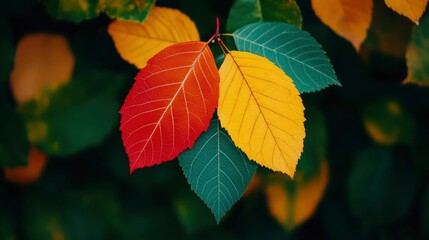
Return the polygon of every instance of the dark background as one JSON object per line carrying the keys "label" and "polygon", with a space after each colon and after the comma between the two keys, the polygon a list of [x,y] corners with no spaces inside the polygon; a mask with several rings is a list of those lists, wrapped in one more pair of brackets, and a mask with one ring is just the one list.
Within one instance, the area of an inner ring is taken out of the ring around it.
{"label": "dark background", "polygon": [[[335,34],[316,17],[309,1],[298,1],[303,17],[303,29],[309,32],[322,46],[331,60],[342,87],[330,87],[316,93],[303,94],[304,105],[320,113],[325,118],[327,133],[326,156],[329,166],[329,181],[322,199],[313,215],[303,224],[287,230],[269,212],[263,184],[237,202],[217,226],[210,211],[190,188],[176,160],[146,169],[140,169],[129,175],[128,162],[120,137],[118,111],[138,70],[120,58],[107,31],[110,20],[105,14],[78,24],[52,19],[40,2],[27,0],[20,4],[8,3],[1,11],[1,18],[11,30],[7,37],[14,47],[23,36],[37,32],[57,33],[66,36],[76,59],[74,77],[89,71],[112,72],[120,75],[115,98],[118,110],[113,115],[115,124],[99,143],[67,156],[48,156],[48,162],[39,180],[31,184],[10,183],[4,176],[0,176],[0,239],[384,239],[429,239],[429,140],[429,88],[401,84],[407,74],[405,51],[413,26],[412,22],[388,9],[381,0],[375,0],[372,23],[366,40],[358,54],[350,43]],[[232,0],[185,0],[179,1],[159,0],[156,5],[178,8],[192,18],[199,29],[202,40],[209,39],[215,30],[215,16],[219,17],[224,28]],[[382,132],[400,131],[393,143],[383,144],[374,140],[365,128],[365,121],[377,122]],[[10,70],[3,64],[1,85],[6,87],[4,101],[16,107],[7,83]],[[395,103],[402,110],[398,116],[388,111],[389,103]],[[105,88],[110,84],[107,78],[94,91]],[[260,168],[257,175],[265,176],[269,170]],[[289,197],[296,197],[290,187],[294,184],[289,180]],[[216,56],[221,52],[214,44],[212,49]],[[71,123],[64,123],[64,127],[74,128]],[[6,58],[5,48],[0,58]],[[19,127],[12,124],[11,129]]]}

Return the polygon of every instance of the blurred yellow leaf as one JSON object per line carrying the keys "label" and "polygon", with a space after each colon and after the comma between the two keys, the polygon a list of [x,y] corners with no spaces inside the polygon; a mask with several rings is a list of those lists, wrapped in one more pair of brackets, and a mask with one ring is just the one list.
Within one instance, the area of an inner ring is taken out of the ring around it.
{"label": "blurred yellow leaf", "polygon": [[367,35],[367,31],[370,25],[371,21],[373,4],[373,0],[363,0],[359,1],[353,0],[312,0],[312,7],[318,17],[323,23],[327,25],[340,36],[351,42],[357,51],[359,51],[360,47]]}
{"label": "blurred yellow leaf", "polygon": [[10,78],[12,91],[15,98],[18,103],[22,103],[40,97],[44,90],[55,90],[60,86],[68,82],[71,78],[74,66],[74,57],[67,41],[63,36],[55,34],[39,33],[24,36],[18,44],[14,61],[14,66]]}
{"label": "blurred yellow leaf", "polygon": [[321,162],[319,173],[310,180],[305,182],[302,177],[297,177],[293,182],[295,191],[288,191],[284,183],[278,182],[268,184],[265,189],[265,192],[267,199],[268,208],[271,214],[286,230],[290,230],[296,227],[313,215],[322,197],[328,182],[329,174],[328,165],[326,160]]}
{"label": "blurred yellow leaf", "polygon": [[410,143],[413,138],[413,120],[398,102],[394,100],[387,99],[385,100],[377,101],[367,105],[364,109],[364,125],[368,134],[376,143],[384,145],[390,145],[398,143]]}
{"label": "blurred yellow leaf", "polygon": [[298,91],[291,80],[285,73],[266,58],[247,52],[231,51],[226,57],[219,71],[221,77],[218,113],[222,126],[227,130],[235,144],[245,152],[249,158],[255,161],[259,164],[275,171],[279,171],[287,174],[293,178],[298,160],[301,155],[305,135],[304,120],[304,107]]}
{"label": "blurred yellow leaf", "polygon": [[187,16],[178,10],[161,7],[153,7],[147,19],[142,23],[127,22],[116,20],[109,25],[108,31],[112,38],[119,53],[123,59],[133,64],[140,69],[146,65],[147,60],[166,47],[180,42],[191,41],[199,41],[199,34],[194,22]]}
{"label": "blurred yellow leaf", "polygon": [[385,0],[386,5],[393,10],[398,13],[408,18],[414,22],[418,25],[419,24],[419,20],[425,10],[428,0]]}

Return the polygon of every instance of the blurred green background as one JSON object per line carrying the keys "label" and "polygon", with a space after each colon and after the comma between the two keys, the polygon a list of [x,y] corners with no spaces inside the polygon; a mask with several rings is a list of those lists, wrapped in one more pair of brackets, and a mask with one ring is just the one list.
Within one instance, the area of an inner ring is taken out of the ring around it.
{"label": "blurred green background", "polygon": [[[331,60],[342,87],[331,87],[316,93],[302,94],[305,107],[307,138],[295,180],[260,167],[251,187],[223,218],[218,226],[209,210],[188,185],[177,160],[152,167],[138,170],[129,176],[128,161],[123,148],[119,130],[119,109],[139,70],[120,58],[107,31],[111,19],[105,14],[78,23],[52,18],[44,3],[34,0],[3,2],[0,11],[0,164],[4,167],[26,164],[30,147],[39,149],[48,158],[37,181],[25,184],[10,180],[3,170],[0,179],[0,239],[351,239],[429,239],[429,88],[401,84],[407,74],[405,52],[414,24],[384,6],[381,0],[374,0],[373,18],[366,40],[358,54],[350,43],[336,35],[315,16],[309,1],[298,1],[303,19],[303,29],[309,32],[322,46]],[[75,62],[71,82],[57,91],[44,93],[49,102],[33,101],[20,106],[15,102],[9,83],[15,51],[19,41],[26,35],[39,32],[61,34],[68,40]],[[232,0],[157,0],[156,5],[180,9],[196,23],[202,40],[208,40],[215,30],[215,19],[218,15],[224,30]],[[37,126],[44,123],[49,131],[43,138],[37,137]],[[219,47],[212,45],[215,56],[220,53]]]}

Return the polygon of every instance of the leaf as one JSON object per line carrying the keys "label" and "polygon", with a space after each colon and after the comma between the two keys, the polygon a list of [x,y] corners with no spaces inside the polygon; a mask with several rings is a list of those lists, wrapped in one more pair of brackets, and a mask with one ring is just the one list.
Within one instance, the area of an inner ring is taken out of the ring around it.
{"label": "leaf", "polygon": [[265,194],[267,199],[268,209],[271,214],[285,229],[289,231],[299,226],[312,216],[316,210],[318,205],[322,198],[326,187],[328,183],[328,164],[326,160],[322,160],[319,171],[312,179],[307,182],[287,180],[284,178],[275,182],[267,184],[265,190]]}
{"label": "leaf", "polygon": [[123,143],[130,161],[130,173],[139,168],[150,166],[174,159],[182,151],[193,146],[194,142],[202,132],[207,129],[218,101],[218,91],[219,77],[213,55],[206,42],[187,42],[176,44],[166,48],[157,54],[147,62],[147,66],[140,71],[133,86],[128,95],[121,109],[121,127]]}
{"label": "leaf", "polygon": [[264,175],[265,194],[267,199],[268,209],[272,216],[288,231],[293,229],[300,225],[312,216],[316,210],[318,205],[322,198],[329,181],[329,165],[326,159],[327,137],[327,132],[325,120],[320,112],[313,108],[306,109],[308,119],[305,123],[307,134],[304,144],[304,150],[298,165],[295,176],[293,180],[288,177],[281,174],[269,172]]}
{"label": "leaf", "polygon": [[124,79],[122,75],[96,69],[90,72],[76,76],[67,84],[54,91],[46,91],[39,99],[25,103],[19,106],[18,110],[25,122],[30,142],[48,155],[64,156],[76,153],[90,146],[97,145],[107,136],[117,120],[117,113],[119,108],[118,95],[118,91]]}
{"label": "leaf", "polygon": [[[368,31],[366,40],[365,41],[365,51],[363,51],[359,54],[363,57],[369,52],[374,53],[381,53],[384,55],[393,56],[396,58],[403,59],[406,51],[406,47],[409,43],[411,32],[413,25],[410,21],[405,21],[402,17],[388,9],[382,1],[375,1],[373,4],[373,14],[371,26]],[[377,60],[377,62],[385,62],[383,61]]]}
{"label": "leaf", "polygon": [[44,4],[47,11],[54,18],[62,20],[67,20],[75,22],[79,22],[83,20],[93,18],[98,16],[100,12],[104,12],[109,16],[113,18],[129,21],[140,22],[144,21],[149,12],[155,3],[155,0],[138,0],[140,1],[132,0],[77,0],[73,1],[67,0],[44,0]]}
{"label": "leaf", "polygon": [[109,33],[113,40],[118,51],[122,58],[133,64],[139,69],[143,68],[151,57],[166,47],[180,42],[191,41],[199,41],[199,36],[198,31],[193,21],[187,16],[178,10],[160,7],[154,7],[146,20],[142,23],[136,23],[117,20],[111,23],[108,28]]}
{"label": "leaf", "polygon": [[74,66],[74,57],[67,41],[63,36],[55,34],[37,33],[28,35],[21,39],[18,44],[15,56],[13,69],[10,76],[10,82],[13,94],[18,103],[23,103],[40,97],[45,90],[53,91],[70,80]]}
{"label": "leaf", "polygon": [[221,128],[220,123],[216,114],[212,119],[208,130],[199,137],[192,149],[187,150],[179,155],[179,162],[186,177],[191,187],[206,204],[210,208],[218,223],[222,217],[243,194],[251,180],[256,170],[256,165],[247,158],[234,144],[225,130]]}
{"label": "leaf", "polygon": [[305,136],[304,121],[304,106],[297,90],[287,75],[266,58],[250,53],[245,52],[231,51],[227,56],[219,71],[221,77],[218,113],[221,124],[227,130],[235,144],[246,153],[249,158],[261,165],[287,174],[293,178],[295,171],[296,165],[303,149],[303,140]]}
{"label": "leaf", "polygon": [[409,44],[406,51],[406,59],[408,71],[408,75],[404,81],[404,83],[408,83],[423,86],[429,86],[429,68],[427,67],[429,64],[429,17],[425,16],[422,20],[421,24],[413,30]]}
{"label": "leaf", "polygon": [[300,10],[298,5],[295,0],[235,0],[230,10],[227,22],[226,28],[228,32],[232,32],[250,23],[268,21],[283,22],[288,23],[297,27],[297,28],[301,28],[302,22],[302,18]]}
{"label": "leaf", "polygon": [[99,0],[98,6],[98,10],[104,12],[112,18],[118,19],[126,21],[142,22],[145,20],[153,6],[155,5],[155,0]]}
{"label": "leaf", "polygon": [[273,62],[292,78],[296,87],[300,93],[317,91],[333,84],[337,85],[341,85],[338,81],[332,66],[329,60],[315,39],[311,37],[309,33],[284,23],[275,23],[264,22],[250,24],[234,32],[233,35],[238,50],[250,52],[266,57]]}
{"label": "leaf", "polygon": [[386,5],[393,10],[401,15],[402,15],[408,18],[418,25],[419,25],[419,20],[426,8],[426,6],[428,2],[428,0],[385,0]]}
{"label": "leaf", "polygon": [[397,222],[406,217],[414,203],[419,184],[419,177],[409,163],[409,159],[401,154],[393,154],[390,149],[372,147],[365,149],[358,153],[349,175],[347,184],[349,206],[353,215],[365,223],[365,227],[374,227],[392,224]]}
{"label": "leaf", "polygon": [[364,108],[364,122],[366,131],[375,142],[384,145],[389,145],[401,143],[408,144],[412,143],[414,136],[414,123],[411,117],[397,101],[386,99],[388,100],[382,100],[372,103]]}
{"label": "leaf", "polygon": [[361,45],[364,41],[367,35],[367,31],[370,26],[372,14],[373,0],[363,0],[359,1],[351,0],[312,0],[312,7],[318,17],[323,23],[327,25],[340,36],[351,42],[357,51],[359,51]]}
{"label": "leaf", "polygon": [[28,156],[28,164],[25,166],[20,166],[8,168],[4,168],[4,173],[5,177],[8,181],[12,183],[23,184],[28,184],[36,182],[39,179],[45,168],[47,160],[47,158],[45,154],[34,147],[31,147]]}

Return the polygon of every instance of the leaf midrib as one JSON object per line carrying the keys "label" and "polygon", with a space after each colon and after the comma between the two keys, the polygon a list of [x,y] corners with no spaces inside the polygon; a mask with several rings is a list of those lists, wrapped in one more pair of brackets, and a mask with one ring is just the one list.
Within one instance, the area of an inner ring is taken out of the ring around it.
{"label": "leaf midrib", "polygon": [[273,132],[272,131],[270,126],[263,113],[259,103],[246,79],[244,73],[242,72],[240,67],[235,59],[231,53],[229,53],[229,54],[234,62],[242,77],[244,82],[245,82],[248,89],[252,98],[253,98],[257,105],[258,109],[262,116],[272,137],[273,137],[275,143],[282,157],[289,169],[290,171],[291,169],[288,163],[287,162],[285,157],[279,146],[278,142]]}
{"label": "leaf midrib", "polygon": [[[193,62],[190,66],[190,67],[181,84],[169,103],[168,104],[165,108],[164,110],[152,131],[146,142],[136,159],[136,160],[131,167],[133,170],[138,161],[141,155],[144,151],[147,145],[151,140],[153,135],[158,128],[159,128],[160,124],[164,117],[168,109],[170,109],[173,103],[178,95],[182,90],[190,75],[196,64],[208,45],[208,43],[206,43],[203,48],[202,48]],[[189,116],[188,118],[188,126],[189,124]],[[189,115],[189,110],[188,113]]]}

